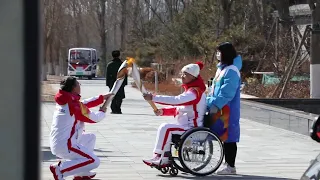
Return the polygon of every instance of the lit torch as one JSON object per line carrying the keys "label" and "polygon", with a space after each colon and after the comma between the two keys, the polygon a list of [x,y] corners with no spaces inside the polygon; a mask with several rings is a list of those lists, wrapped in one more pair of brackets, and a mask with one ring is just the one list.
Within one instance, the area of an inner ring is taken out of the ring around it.
{"label": "lit torch", "polygon": [[[135,83],[139,90],[143,93],[147,93],[147,92],[140,78],[140,74],[136,64],[134,63],[134,59],[132,58],[128,58],[128,60],[125,60],[121,65],[118,71],[117,75],[117,79],[114,84],[110,92],[112,95],[104,103],[102,107],[102,108],[106,108],[110,103],[113,99],[116,94],[120,88],[125,78],[125,77],[128,73],[128,68],[131,67],[132,67],[132,71],[131,75],[133,78]],[[154,111],[157,111],[158,109],[155,104],[151,101],[146,101],[150,104]]]}
{"label": "lit torch", "polygon": [[102,107],[102,108],[106,108],[110,103],[113,99],[116,94],[122,85],[126,75],[128,74],[128,70],[127,68],[132,66],[133,60],[133,58],[128,59],[130,60],[125,60],[121,65],[118,71],[117,75],[117,79],[114,84],[110,92],[112,95],[104,103]]}
{"label": "lit torch", "polygon": [[[136,64],[134,63],[134,59],[132,58],[128,59],[132,61],[132,71],[131,75],[134,80],[135,83],[139,90],[143,93],[147,93],[147,92],[141,80],[139,71]],[[157,111],[158,109],[154,103],[155,102],[150,101],[146,101],[150,104],[154,111]]]}

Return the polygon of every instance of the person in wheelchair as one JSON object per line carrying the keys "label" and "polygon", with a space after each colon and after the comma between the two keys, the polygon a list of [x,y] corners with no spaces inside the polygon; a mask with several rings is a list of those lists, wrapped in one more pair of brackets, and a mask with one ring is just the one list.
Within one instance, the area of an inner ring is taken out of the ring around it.
{"label": "person in wheelchair", "polygon": [[225,161],[225,166],[222,170],[217,172],[219,174],[236,174],[235,162],[237,151],[237,142],[239,142],[240,134],[240,126],[239,122],[240,118],[240,91],[241,79],[240,70],[242,66],[242,60],[240,55],[238,55],[235,49],[232,44],[228,42],[224,42],[219,45],[216,52],[216,57],[219,62],[217,66],[217,70],[212,84],[211,90],[208,95],[207,100],[207,108],[210,113],[210,121],[209,126],[211,130],[217,134],[224,143]]}
{"label": "person in wheelchair", "polygon": [[164,123],[159,126],[157,133],[156,141],[154,151],[154,158],[142,160],[146,165],[153,166],[165,166],[169,164],[170,146],[172,139],[172,134],[176,134],[180,135],[190,128],[203,126],[203,117],[205,113],[206,107],[206,97],[205,93],[206,87],[203,80],[200,75],[200,71],[203,67],[202,62],[198,62],[194,64],[189,64],[183,67],[181,71],[182,85],[184,89],[183,93],[177,96],[156,95],[148,94],[150,93],[143,94],[145,100],[152,101],[159,104],[166,105],[171,105],[171,106],[161,109],[155,112],[156,115],[161,116],[174,116],[177,120],[177,124]]}

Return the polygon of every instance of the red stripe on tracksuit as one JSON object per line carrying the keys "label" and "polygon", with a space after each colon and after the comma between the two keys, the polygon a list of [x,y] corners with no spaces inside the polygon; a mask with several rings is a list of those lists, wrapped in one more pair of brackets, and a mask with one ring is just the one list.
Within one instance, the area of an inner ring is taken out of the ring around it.
{"label": "red stripe on tracksuit", "polygon": [[177,115],[176,108],[177,107],[173,107],[169,108],[162,108],[163,112],[162,116],[176,116]]}
{"label": "red stripe on tracksuit", "polygon": [[73,134],[74,136],[75,131],[75,127],[77,123],[77,120],[75,119],[70,135],[69,139],[68,140],[68,148],[69,150],[74,152],[84,157],[89,159],[89,160],[75,165],[65,169],[61,170],[61,173],[64,173],[68,171],[71,171],[78,168],[85,166],[89,164],[94,163],[95,160],[89,155],[85,153],[78,149],[72,147],[72,143],[71,141]]}
{"label": "red stripe on tracksuit", "polygon": [[198,127],[197,121],[198,115],[197,106],[195,103],[193,106],[194,114],[195,116],[193,120],[194,126],[194,127]]}
{"label": "red stripe on tracksuit", "polygon": [[96,99],[87,103],[82,103],[89,108],[95,107],[103,103],[104,99],[104,97],[105,96],[101,95]]}
{"label": "red stripe on tracksuit", "polygon": [[168,139],[169,133],[173,131],[186,131],[184,129],[180,128],[168,128],[166,131],[162,146],[162,150],[163,150],[165,146]]}
{"label": "red stripe on tracksuit", "polygon": [[[197,109],[197,105],[201,99],[202,92],[201,94],[197,89],[198,88],[191,88],[193,89],[189,89],[196,95],[196,99],[183,103],[179,104],[174,104],[175,107],[176,106],[189,105],[193,105],[193,109],[195,117],[193,120],[194,127],[198,127],[197,122],[198,114]],[[170,104],[157,102],[156,103],[164,105],[174,105],[172,104]]]}

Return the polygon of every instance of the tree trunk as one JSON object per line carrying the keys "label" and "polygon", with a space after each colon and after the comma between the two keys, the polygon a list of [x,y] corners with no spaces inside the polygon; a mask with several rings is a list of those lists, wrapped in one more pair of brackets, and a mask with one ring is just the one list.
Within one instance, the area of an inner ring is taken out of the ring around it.
{"label": "tree trunk", "polygon": [[47,69],[48,71],[47,63],[43,63],[42,66],[42,71],[41,75],[42,73],[42,79],[41,77],[42,81],[47,81]]}
{"label": "tree trunk", "polygon": [[172,0],[165,0],[167,7],[167,9],[169,13],[169,21],[171,22],[173,19],[173,4]]}
{"label": "tree trunk", "polygon": [[79,13],[78,8],[80,9],[76,3],[77,3],[76,0],[74,0],[72,5],[74,18],[75,27],[76,39],[76,45],[77,47],[81,47],[82,45],[81,40],[79,20],[80,20],[80,11]]}
{"label": "tree trunk", "polygon": [[263,32],[265,39],[267,39],[268,35],[268,20],[269,12],[267,11],[268,5],[267,3],[269,2],[266,0],[261,0],[261,2],[262,16],[263,22],[262,20]]}
{"label": "tree trunk", "polygon": [[121,0],[121,4],[122,8],[121,13],[121,23],[120,27],[121,31],[121,51],[125,51],[126,49],[126,14],[127,4],[127,0]]}
{"label": "tree trunk", "polygon": [[100,44],[101,50],[102,52],[100,57],[101,57],[100,65],[99,67],[101,75],[105,74],[106,64],[107,51],[106,38],[106,28],[105,24],[106,10],[106,4],[105,6],[106,1],[105,0],[101,0],[99,1],[100,5],[100,12],[98,12],[99,19],[100,25]]}
{"label": "tree trunk", "polygon": [[53,50],[54,50],[53,47],[53,42],[51,41],[49,45],[49,75],[54,75],[55,71],[55,67],[54,60],[52,59],[54,59],[53,55],[54,57]]}
{"label": "tree trunk", "polygon": [[[119,42],[116,40],[118,40],[117,36],[118,38],[117,27],[118,22],[117,20],[117,16],[112,15],[114,16],[112,16],[113,26],[113,49],[118,49],[119,47]],[[112,8],[114,13],[117,12],[117,4],[116,0],[113,0],[112,3]]]}
{"label": "tree trunk", "polygon": [[[151,8],[156,9],[156,6],[157,0],[151,0]],[[155,14],[153,12],[149,10],[149,11],[151,15],[151,19],[155,17]],[[149,9],[150,9],[150,8],[149,7]]]}
{"label": "tree trunk", "polygon": [[[289,0],[284,0],[278,1],[280,0],[274,0],[276,5],[277,10],[279,15],[280,28],[279,35],[280,39],[279,37],[279,49],[283,50],[282,51],[282,56],[286,57],[285,62],[285,64],[289,64],[288,63],[287,61],[291,58],[290,57],[293,52],[291,36],[291,29],[292,21],[289,12]],[[280,56],[280,51],[279,54]]]}
{"label": "tree trunk", "polygon": [[230,18],[231,8],[233,1],[234,0],[220,0],[223,12],[222,11],[223,17],[224,26],[223,29],[228,29],[230,25]]}
{"label": "tree trunk", "polygon": [[60,43],[61,45],[60,40],[58,37],[57,40],[55,47],[55,55],[56,53],[55,58],[55,75],[58,75],[59,76],[61,72],[61,68],[60,57]]}
{"label": "tree trunk", "polygon": [[138,20],[139,6],[140,1],[139,0],[135,0],[135,5],[133,18],[134,18],[133,26],[134,30],[137,30],[138,28]]}
{"label": "tree trunk", "polygon": [[276,5],[277,10],[279,15],[280,20],[287,22],[290,20],[289,7],[289,0],[284,0],[278,1],[280,0],[274,0],[274,1]]}
{"label": "tree trunk", "polygon": [[47,81],[47,75],[48,71],[47,62],[47,49],[48,47],[46,34],[45,33],[43,44],[44,42],[43,56],[43,60],[41,68],[42,68],[41,74],[42,78],[41,77],[42,81]]}
{"label": "tree trunk", "polygon": [[41,73],[42,77],[42,81],[47,81],[47,74],[48,70],[47,65],[47,55],[46,57],[47,53],[46,54],[47,50],[47,39],[46,34],[43,39],[44,39],[44,40],[43,44],[44,42],[43,54],[43,58],[42,67],[41,65],[42,69]]}
{"label": "tree trunk", "polygon": [[256,23],[256,26],[257,24],[262,32],[263,28],[260,14],[259,9],[258,3],[257,1],[259,0],[251,0],[251,1],[253,8],[254,15]]}
{"label": "tree trunk", "polygon": [[289,12],[289,0],[284,0],[278,1],[280,0],[275,0],[276,7],[279,15],[279,20],[281,24],[281,30],[284,34],[285,33],[289,31],[290,31],[291,21],[291,20]]}

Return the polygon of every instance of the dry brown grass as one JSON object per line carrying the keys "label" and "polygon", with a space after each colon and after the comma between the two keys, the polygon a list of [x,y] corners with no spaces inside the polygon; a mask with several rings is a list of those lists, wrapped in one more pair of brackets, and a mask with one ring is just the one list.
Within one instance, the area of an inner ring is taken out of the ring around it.
{"label": "dry brown grass", "polygon": [[41,101],[44,102],[54,102],[54,96],[56,92],[53,89],[50,84],[42,83],[41,86]]}
{"label": "dry brown grass", "polygon": [[41,101],[44,102],[54,102],[54,97],[56,93],[56,91],[52,88],[51,84],[59,84],[60,82],[64,77],[60,76],[56,76],[48,75],[47,77],[47,81],[42,81],[41,84]]}
{"label": "dry brown grass", "polygon": [[[310,84],[308,81],[304,81],[302,82],[292,82],[288,83],[286,92],[285,93],[283,98],[310,98]],[[276,85],[263,86],[261,83],[255,83],[257,82],[249,84],[248,84],[244,87],[243,92],[243,93],[251,95],[262,98],[271,98],[272,94],[274,91],[276,87]],[[278,97],[280,93],[281,89],[279,89],[278,94],[278,96],[273,98],[278,98]]]}

